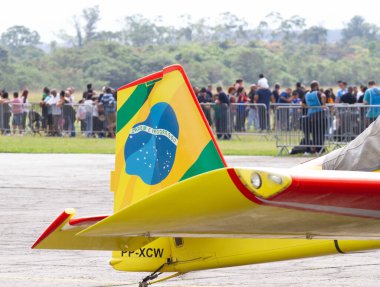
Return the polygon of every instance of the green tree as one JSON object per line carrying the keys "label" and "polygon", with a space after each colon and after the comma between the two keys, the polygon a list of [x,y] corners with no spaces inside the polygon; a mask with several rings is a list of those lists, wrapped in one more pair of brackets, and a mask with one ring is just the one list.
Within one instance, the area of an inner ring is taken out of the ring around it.
{"label": "green tree", "polygon": [[1,43],[6,46],[11,47],[9,48],[16,49],[25,46],[37,46],[40,42],[40,36],[37,31],[33,31],[28,28],[24,26],[20,26],[16,25],[18,26],[13,26],[7,29],[1,36]]}
{"label": "green tree", "polygon": [[[96,31],[96,26],[100,19],[100,13],[99,6],[95,6],[93,7],[86,8],[82,10],[82,15],[78,16],[79,15],[74,15],[72,20],[72,24],[75,31],[75,35],[69,35],[66,31],[62,30],[58,33],[58,37],[65,42],[65,44],[69,45],[73,47],[83,47],[87,43],[97,39],[99,37]],[[84,21],[84,24],[81,23]]]}
{"label": "green tree", "polygon": [[276,34],[280,36],[282,41],[293,41],[297,39],[297,34],[304,29],[305,25],[305,19],[297,15],[295,15],[291,17],[292,18],[282,20],[277,30],[278,30]]}
{"label": "green tree", "polygon": [[125,17],[124,22],[124,26],[121,32],[122,34],[122,39],[123,43],[134,46],[139,47],[144,47],[142,46],[153,44],[155,39],[157,38],[155,32],[156,32],[155,25],[149,20],[143,17],[143,16],[139,14]]}
{"label": "green tree", "polygon": [[257,40],[263,40],[267,38],[270,33],[269,32],[269,24],[265,21],[260,21],[260,22],[256,28],[254,32],[255,38]]}
{"label": "green tree", "polygon": [[83,46],[84,42],[81,25],[79,17],[75,16],[74,16],[73,20],[73,24],[75,29],[76,34],[75,37],[72,38],[72,42],[73,42],[75,46],[76,43],[76,46],[81,47]]}
{"label": "green tree", "polygon": [[248,36],[248,32],[246,28],[248,26],[247,22],[243,19],[229,12],[225,12],[220,15],[221,20],[221,24],[215,26],[211,29],[213,32],[212,39],[219,41],[224,41],[228,40],[238,42],[246,41]]}
{"label": "green tree", "polygon": [[100,20],[100,13],[99,6],[93,6],[95,7],[90,7],[83,10],[82,15],[83,18],[85,22],[83,29],[85,37],[85,41],[88,42],[94,39],[96,35],[96,26],[97,24]]}
{"label": "green tree", "polygon": [[343,42],[347,43],[349,41],[354,38],[358,38],[366,40],[376,40],[378,37],[379,32],[379,28],[375,25],[365,22],[365,19],[361,16],[354,16],[342,31],[342,38]]}
{"label": "green tree", "polygon": [[326,28],[319,26],[313,26],[307,29],[304,29],[300,35],[300,38],[304,43],[309,44],[321,45],[326,43],[327,41],[327,32],[328,32]]}
{"label": "green tree", "polygon": [[3,64],[8,63],[9,59],[9,53],[7,49],[0,47],[0,64]]}

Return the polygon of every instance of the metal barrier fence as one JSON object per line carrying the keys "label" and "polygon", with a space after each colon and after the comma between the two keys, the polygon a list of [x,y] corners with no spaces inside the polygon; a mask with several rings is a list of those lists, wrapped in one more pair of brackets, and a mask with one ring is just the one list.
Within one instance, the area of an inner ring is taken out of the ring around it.
{"label": "metal barrier fence", "polygon": [[265,104],[242,104],[238,103],[229,105],[225,104],[207,103],[202,103],[201,106],[207,120],[210,126],[218,139],[229,139],[233,135],[245,134],[265,136],[271,132],[270,124],[270,111]]}
{"label": "metal barrier fence", "polygon": [[289,105],[277,106],[275,114],[276,122],[276,145],[279,149],[278,154],[287,153],[295,154],[296,153],[320,153],[327,149],[334,149],[348,143],[365,130],[371,122],[373,122],[380,113],[380,106],[354,105],[340,104],[338,105],[328,105],[324,107],[303,108],[300,106]]}
{"label": "metal barrier fence", "polygon": [[56,106],[49,106],[32,103],[22,104],[2,103],[0,106],[0,134],[6,135],[17,134],[34,134],[54,136],[63,136],[65,135],[74,137],[79,134],[89,137],[114,137],[116,122],[116,112],[105,111],[101,105],[91,104],[66,104],[60,107]]}
{"label": "metal barrier fence", "polygon": [[[275,138],[279,153],[316,152],[321,152],[325,149],[340,147],[353,139],[363,131],[380,113],[380,106],[333,104],[323,108],[303,108],[299,105],[291,104],[275,104],[268,107],[264,104],[226,104],[206,103],[201,106],[207,120],[218,139],[230,139],[232,135],[252,135],[267,139]],[[0,134],[7,135],[14,133],[37,134],[55,136],[74,136],[81,135],[89,137],[113,137],[115,133],[116,119],[116,113],[104,110],[102,105],[94,104],[66,104],[60,107],[35,104],[21,104],[1,103],[0,108]]]}
{"label": "metal barrier fence", "polygon": [[279,154],[285,152],[289,153],[289,148],[299,147],[298,148],[297,152],[321,152],[325,145],[325,139],[326,132],[331,125],[331,119],[329,109],[319,107],[309,111],[309,115],[307,109],[303,109],[300,105],[290,105],[288,106],[284,105],[282,106],[277,106],[275,111],[276,125],[276,145],[279,149]]}

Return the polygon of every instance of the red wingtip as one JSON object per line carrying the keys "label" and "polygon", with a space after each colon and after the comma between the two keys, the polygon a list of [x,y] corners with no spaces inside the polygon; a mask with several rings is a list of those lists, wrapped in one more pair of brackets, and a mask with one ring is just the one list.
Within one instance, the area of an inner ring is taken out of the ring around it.
{"label": "red wingtip", "polygon": [[63,222],[69,218],[71,214],[70,214],[65,211],[61,213],[50,225],[42,234],[33,245],[31,248],[33,249],[42,241],[47,237],[60,226]]}

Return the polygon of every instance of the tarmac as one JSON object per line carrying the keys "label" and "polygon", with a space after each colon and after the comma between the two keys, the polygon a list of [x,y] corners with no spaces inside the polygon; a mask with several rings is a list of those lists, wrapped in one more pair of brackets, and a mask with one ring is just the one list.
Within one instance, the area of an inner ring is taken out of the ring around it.
{"label": "tarmac", "polygon": [[[110,252],[84,251],[34,250],[30,247],[44,230],[65,208],[72,207],[76,209],[79,216],[111,214],[113,195],[109,190],[109,173],[114,167],[114,155],[35,154],[0,154],[0,287],[5,286],[135,286],[148,273],[130,273],[114,271],[107,263],[111,256]],[[318,286],[380,286],[380,251],[323,257],[203,271],[191,273],[153,286],[230,286]],[[272,157],[226,157],[229,164],[236,166],[253,166],[290,167],[304,161],[306,158]]]}

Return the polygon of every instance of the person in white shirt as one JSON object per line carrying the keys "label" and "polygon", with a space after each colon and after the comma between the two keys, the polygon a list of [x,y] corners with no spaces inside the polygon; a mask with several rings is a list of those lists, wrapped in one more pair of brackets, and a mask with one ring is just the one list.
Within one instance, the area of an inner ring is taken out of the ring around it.
{"label": "person in white shirt", "polygon": [[29,112],[29,109],[30,105],[28,99],[28,90],[23,90],[21,95],[21,99],[23,104],[23,113],[21,123],[21,128],[24,133],[25,133],[26,127],[26,122],[27,116]]}
{"label": "person in white shirt", "polygon": [[51,96],[49,100],[47,101],[47,105],[51,107],[51,112],[53,121],[52,128],[52,135],[54,136],[58,136],[59,134],[59,122],[61,118],[61,108],[58,104],[59,100],[59,95],[58,97],[57,92],[54,88],[51,92]]}
{"label": "person in white shirt", "polygon": [[66,90],[68,93],[69,94],[67,98],[71,99],[70,100],[71,105],[72,104],[75,103],[75,99],[74,94],[75,90],[74,87],[68,87]]}
{"label": "person in white shirt", "polygon": [[94,103],[92,99],[93,94],[92,93],[88,93],[86,97],[86,99],[83,104],[85,108],[86,112],[85,121],[85,127],[86,125],[85,133],[84,133],[86,137],[88,137],[92,136],[93,132],[93,119],[92,121],[93,113]]}
{"label": "person in white shirt", "polygon": [[261,74],[259,75],[258,86],[261,88],[268,89],[269,87],[268,80],[263,76],[265,75]]}

